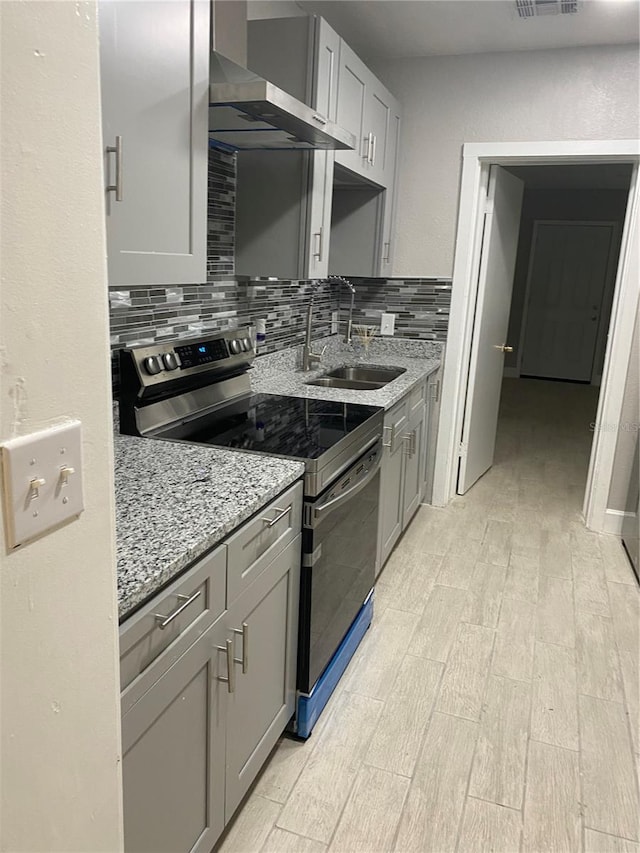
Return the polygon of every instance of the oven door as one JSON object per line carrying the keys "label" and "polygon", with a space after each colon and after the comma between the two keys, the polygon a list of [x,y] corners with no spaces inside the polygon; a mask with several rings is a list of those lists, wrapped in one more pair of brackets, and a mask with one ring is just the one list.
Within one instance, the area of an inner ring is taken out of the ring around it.
{"label": "oven door", "polygon": [[383,450],[379,443],[361,457],[318,497],[305,499],[300,607],[298,667],[298,690],[308,694],[328,664],[359,612],[374,583],[380,479],[379,470]]}

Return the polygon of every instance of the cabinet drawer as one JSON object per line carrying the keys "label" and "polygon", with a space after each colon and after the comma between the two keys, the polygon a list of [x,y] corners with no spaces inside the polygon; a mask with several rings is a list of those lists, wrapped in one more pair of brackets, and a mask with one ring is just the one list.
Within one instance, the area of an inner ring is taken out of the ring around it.
{"label": "cabinet drawer", "polygon": [[425,401],[426,397],[426,384],[423,380],[419,385],[410,392],[408,406],[408,417],[410,421],[415,413]]}
{"label": "cabinet drawer", "polygon": [[407,401],[406,396],[384,415],[383,446],[390,449],[392,455],[402,444],[406,426],[408,420]]}
{"label": "cabinet drawer", "polygon": [[135,701],[133,694],[139,699],[138,689],[134,689],[136,680],[144,673],[148,673],[152,684],[156,668],[159,672],[172,664],[225,609],[226,563],[226,546],[221,546],[205,557],[122,625],[120,631],[120,674],[121,690],[131,694],[130,701]]}
{"label": "cabinet drawer", "polygon": [[271,561],[275,555],[300,533],[301,527],[302,499],[302,484],[298,483],[268,505],[228,540],[227,605],[229,606],[237,597]]}

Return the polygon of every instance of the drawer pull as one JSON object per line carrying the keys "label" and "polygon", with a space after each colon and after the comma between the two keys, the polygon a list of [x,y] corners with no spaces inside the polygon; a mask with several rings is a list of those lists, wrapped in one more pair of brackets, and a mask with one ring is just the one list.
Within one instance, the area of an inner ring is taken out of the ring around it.
{"label": "drawer pull", "polygon": [[175,611],[166,616],[162,614],[154,614],[155,619],[159,624],[156,626],[161,630],[163,630],[179,615],[202,594],[200,589],[190,596],[180,594],[176,597],[183,602]]}
{"label": "drawer pull", "polygon": [[243,640],[242,659],[234,658],[235,663],[242,664],[242,670],[243,674],[247,674],[249,665],[248,646],[248,624],[245,622],[242,623],[242,630],[233,628],[234,634],[242,635]]}
{"label": "drawer pull", "polygon": [[281,510],[280,508],[274,506],[274,508],[278,514],[274,519],[270,519],[263,517],[261,519],[269,528],[273,527],[291,511],[292,507],[291,505],[286,508]]}
{"label": "drawer pull", "polygon": [[382,442],[382,446],[390,448],[393,444],[395,436],[395,424],[390,426],[383,426],[383,432],[389,430],[391,434],[390,438],[388,443]]}
{"label": "drawer pull", "polygon": [[228,638],[225,642],[225,646],[216,646],[217,649],[226,653],[228,677],[218,676],[219,681],[227,684],[228,693],[235,693],[235,680],[234,657],[234,641]]}

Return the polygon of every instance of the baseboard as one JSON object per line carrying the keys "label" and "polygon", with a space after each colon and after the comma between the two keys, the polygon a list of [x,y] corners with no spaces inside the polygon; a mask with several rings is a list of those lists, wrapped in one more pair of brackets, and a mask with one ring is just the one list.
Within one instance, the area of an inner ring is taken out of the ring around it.
{"label": "baseboard", "polygon": [[621,536],[624,520],[629,517],[633,517],[635,513],[621,511],[610,509],[606,509],[603,524],[603,528],[600,532]]}
{"label": "baseboard", "polygon": [[520,373],[518,368],[510,367],[505,367],[503,370],[503,378],[520,378]]}

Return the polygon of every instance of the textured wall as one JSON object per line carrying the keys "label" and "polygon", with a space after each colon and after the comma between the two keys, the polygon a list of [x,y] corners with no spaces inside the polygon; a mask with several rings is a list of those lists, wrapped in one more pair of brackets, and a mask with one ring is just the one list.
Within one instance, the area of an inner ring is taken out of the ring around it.
{"label": "textured wall", "polygon": [[79,518],[8,554],[2,540],[2,569],[0,573],[1,677],[1,773],[2,851],[19,851],[109,851],[122,850],[119,757],[120,704],[119,699],[114,527],[111,400],[109,382],[108,335],[96,6],[95,2],[0,2],[2,114],[1,133],[1,225],[2,282],[0,320],[3,368],[0,389],[0,438],[24,435],[71,416],[82,421],[85,510]]}
{"label": "textured wall", "polygon": [[613,473],[607,504],[609,508],[620,511],[631,511],[635,508],[627,506],[627,499],[632,475],[637,476],[637,456],[635,472],[633,466],[634,454],[637,454],[638,435],[640,431],[640,320],[636,318],[631,357],[626,380],[623,405],[619,425],[602,425],[606,428],[617,428],[618,435],[614,460]]}
{"label": "textured wall", "polygon": [[403,106],[397,233],[394,276],[451,276],[452,269],[463,143],[548,140],[587,140],[637,138],[639,123],[639,61],[637,45],[544,51],[421,58],[380,63],[377,71]]}

